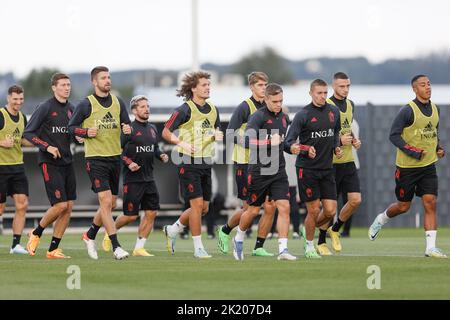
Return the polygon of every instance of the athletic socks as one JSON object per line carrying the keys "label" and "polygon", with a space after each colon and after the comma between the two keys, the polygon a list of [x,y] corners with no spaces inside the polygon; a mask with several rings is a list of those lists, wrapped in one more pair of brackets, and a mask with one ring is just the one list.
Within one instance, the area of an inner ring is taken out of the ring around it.
{"label": "athletic socks", "polygon": [[117,238],[117,234],[112,234],[114,235],[109,235],[109,237],[111,241],[113,249],[114,252],[117,247],[120,247],[120,243],[119,243]]}
{"label": "athletic socks", "polygon": [[180,219],[178,219],[175,223],[170,226],[169,225],[169,230],[168,230],[171,235],[176,234],[183,232],[185,227],[180,221]]}
{"label": "athletic socks", "polygon": [[279,238],[278,241],[279,249],[279,253],[280,255],[283,251],[287,250],[287,246],[288,240],[287,238]]}
{"label": "athletic socks", "polygon": [[382,224],[380,225],[382,225],[386,224],[389,220],[390,219],[387,215],[387,210],[385,210],[385,211],[377,216],[378,221]]}
{"label": "athletic socks", "polygon": [[232,229],[228,224],[228,223],[224,225],[223,225],[221,229],[225,234],[229,235],[231,233]]}
{"label": "athletic socks", "polygon": [[426,238],[426,252],[429,252],[429,250],[436,247],[436,240],[437,230],[430,230],[425,232]]}
{"label": "athletic socks", "polygon": [[21,236],[22,235],[15,235],[17,234],[13,235],[12,247],[10,248],[14,249],[16,245],[20,244]]}
{"label": "athletic socks", "polygon": [[138,237],[136,241],[135,250],[139,249],[144,248],[145,244],[147,239],[142,237]]}
{"label": "athletic socks", "polygon": [[315,250],[314,245],[314,241],[310,240],[312,241],[306,240],[306,244],[307,248],[306,249],[307,251],[311,251]]}
{"label": "athletic socks", "polygon": [[245,238],[246,232],[246,231],[241,230],[239,226],[237,228],[237,232],[235,238],[236,242],[237,241],[243,242]]}
{"label": "athletic socks", "polygon": [[265,240],[265,238],[263,238],[257,237],[257,238],[254,249],[257,250],[255,249],[261,248],[263,247]]}
{"label": "athletic socks", "polygon": [[192,236],[193,241],[194,245],[194,247],[195,253],[199,248],[204,249],[204,247],[201,239],[201,235],[197,236]]}
{"label": "athletic socks", "polygon": [[334,223],[332,227],[332,231],[337,232],[339,232],[340,229],[344,223],[344,221],[340,220],[340,219],[339,217],[335,223]]}
{"label": "athletic socks", "polygon": [[56,249],[57,249],[61,240],[61,238],[52,237],[51,244],[50,242],[49,252],[51,252]]}
{"label": "athletic socks", "polygon": [[93,223],[92,224],[87,232],[87,237],[92,240],[95,240],[97,234],[100,228],[100,226],[98,226]]}
{"label": "athletic socks", "polygon": [[33,230],[32,234],[37,236],[40,237],[41,237],[43,232],[45,228],[40,225],[40,222],[37,227],[35,227],[37,228]]}
{"label": "athletic socks", "polygon": [[319,229],[320,233],[319,232],[318,245],[324,244],[322,243],[326,243],[326,237],[327,231],[325,230]]}

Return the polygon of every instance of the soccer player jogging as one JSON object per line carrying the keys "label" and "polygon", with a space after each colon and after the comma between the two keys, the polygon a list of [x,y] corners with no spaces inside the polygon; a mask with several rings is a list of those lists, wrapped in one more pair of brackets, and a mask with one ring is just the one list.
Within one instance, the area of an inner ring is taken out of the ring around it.
{"label": "soccer player jogging", "polygon": [[34,256],[45,228],[55,222],[52,239],[47,254],[47,258],[68,258],[59,247],[60,242],[69,223],[74,201],[76,197],[76,181],[70,148],[72,138],[68,130],[68,123],[73,113],[74,107],[68,100],[71,92],[71,83],[68,75],[61,73],[55,73],[51,80],[53,97],[42,103],[37,107],[25,129],[24,137],[39,148],[38,161],[42,172],[47,195],[51,205],[34,230],[30,231],[27,245],[27,249],[30,255]]}
{"label": "soccer player jogging", "polygon": [[[268,82],[268,78],[266,74],[262,72],[252,72],[248,77],[248,82],[253,95],[241,103],[234,111],[231,117],[227,130],[227,139],[234,139],[233,158],[235,165],[235,177],[238,193],[238,198],[242,200],[243,206],[241,209],[234,213],[227,223],[218,229],[218,245],[219,249],[222,253],[227,254],[229,250],[230,233],[235,227],[239,225],[240,218],[248,207],[248,197],[247,170],[250,150],[245,148],[242,144],[241,140],[243,136],[250,116],[255,112],[265,106],[264,98],[265,94],[265,89]],[[257,256],[273,256],[273,254],[266,251],[263,247],[266,237],[271,227],[276,207],[272,201],[266,201],[264,204],[265,213],[260,219],[258,230],[258,234],[252,255]]]}
{"label": "soccer player jogging", "polygon": [[284,147],[283,141],[287,130],[288,122],[287,116],[282,112],[283,92],[282,87],[273,83],[267,85],[265,92],[265,106],[256,111],[250,118],[245,133],[245,145],[250,145],[250,158],[247,179],[249,197],[247,210],[241,216],[236,235],[233,240],[233,254],[236,260],[244,260],[243,247],[246,229],[250,227],[253,220],[258,214],[261,206],[265,201],[268,194],[273,199],[278,210],[278,218],[277,227],[279,236],[278,240],[279,248],[278,260],[296,260],[296,257],[289,253],[287,244],[290,221],[289,190],[288,178],[285,170]]}
{"label": "soccer player jogging", "polygon": [[414,195],[421,197],[425,213],[424,224],[426,242],[425,257],[443,258],[447,256],[436,246],[437,224],[437,210],[438,180],[435,163],[446,154],[439,142],[438,132],[439,120],[439,109],[431,100],[431,86],[429,78],[425,75],[417,75],[412,79],[411,84],[416,98],[405,106],[401,108],[393,122],[390,134],[390,140],[397,148],[395,179],[396,185],[395,191],[398,202],[392,204],[382,213],[377,216],[369,229],[368,235],[370,240],[375,240],[384,224],[394,217],[407,212],[410,208]]}
{"label": "soccer player jogging", "polygon": [[114,258],[119,260],[127,258],[129,254],[121,248],[117,236],[117,232],[111,210],[115,208],[119,187],[120,165],[120,158],[122,151],[120,141],[121,130],[124,134],[131,134],[130,122],[125,103],[121,99],[110,93],[111,87],[111,78],[108,68],[100,66],[94,68],[91,72],[91,79],[95,92],[80,102],[76,108],[69,124],[71,134],[84,138],[86,166],[86,170],[91,181],[92,189],[98,196],[99,206],[90,229],[81,236],[87,247],[88,255],[93,259],[98,259],[95,243],[95,239],[99,229],[103,225],[112,242]]}
{"label": "soccer player jogging", "polygon": [[334,75],[332,84],[334,93],[326,102],[339,108],[341,125],[340,138],[343,154],[341,158],[333,157],[333,168],[335,177],[337,192],[337,196],[341,195],[347,199],[338,216],[337,220],[332,226],[327,229],[327,225],[321,226],[317,248],[320,255],[332,255],[326,243],[326,233],[330,235],[333,251],[340,252],[342,249],[339,230],[342,226],[352,215],[359,206],[361,202],[360,184],[356,166],[354,160],[352,148],[359,149],[361,145],[359,138],[354,136],[351,128],[353,123],[354,108],[354,104],[348,97],[350,86],[350,79],[345,73],[339,72]]}
{"label": "soccer player jogging", "polygon": [[194,258],[211,258],[204,248],[201,238],[201,216],[207,214],[211,197],[211,175],[212,157],[214,153],[213,141],[223,141],[223,132],[219,131],[220,125],[219,112],[213,104],[207,100],[210,95],[210,74],[202,71],[187,73],[182,80],[182,84],[177,95],[184,98],[185,102],[175,110],[165,125],[162,135],[165,140],[172,144],[177,145],[177,152],[172,154],[172,161],[176,160],[178,167],[181,189],[184,193],[184,199],[189,199],[190,207],[184,211],[176,222],[171,225],[164,226],[164,230],[167,240],[167,247],[169,252],[174,254],[176,237],[188,224],[191,232],[194,245]]}
{"label": "soccer player jogging", "polygon": [[[148,121],[150,113],[148,98],[142,95],[137,95],[131,99],[130,105],[132,113],[135,115],[135,121],[131,122],[132,131],[131,135],[121,135],[121,142],[123,150],[122,157],[123,165],[123,190],[124,194],[123,205],[123,214],[118,217],[115,221],[115,225],[117,230],[130,223],[137,220],[139,216],[139,209],[144,210],[144,215],[141,220],[138,231],[138,236],[135,247],[133,251],[133,256],[154,256],[144,248],[147,239],[153,227],[155,218],[159,209],[159,194],[154,180],[153,171],[153,162],[155,157],[166,163],[168,162],[168,156],[160,151],[157,142],[157,130],[155,126]],[[111,241],[106,233],[103,242],[103,248],[106,252],[111,250]]]}
{"label": "soccer player jogging", "polygon": [[286,142],[288,153],[298,154],[296,164],[299,192],[301,200],[306,203],[307,213],[303,235],[305,239],[305,258],[321,258],[313,245],[315,227],[326,226],[335,214],[337,203],[336,186],[333,171],[333,157],[334,153],[339,158],[343,155],[340,146],[339,133],[341,129],[339,109],[327,103],[327,83],[320,79],[315,79],[310,86],[310,94],[312,102],[296,113],[287,135]]}
{"label": "soccer player jogging", "polygon": [[5,107],[0,109],[0,217],[3,213],[6,205],[6,198],[9,194],[14,200],[16,210],[12,225],[13,233],[13,239],[10,254],[29,254],[20,244],[21,237],[25,223],[25,217],[28,206],[28,181],[24,171],[22,145],[27,146],[33,145],[23,138],[23,134],[27,121],[25,115],[20,111],[24,102],[24,91],[22,87],[17,85],[13,85],[8,89],[7,104]]}

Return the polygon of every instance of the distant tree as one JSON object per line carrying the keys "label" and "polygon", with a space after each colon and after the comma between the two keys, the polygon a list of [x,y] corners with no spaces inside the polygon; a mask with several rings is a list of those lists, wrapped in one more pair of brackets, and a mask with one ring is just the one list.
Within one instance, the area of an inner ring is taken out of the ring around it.
{"label": "distant tree", "polygon": [[34,69],[23,79],[22,84],[24,88],[26,96],[28,97],[41,98],[47,96],[51,93],[51,76],[55,73],[60,71],[56,69],[46,68],[40,69]]}
{"label": "distant tree", "polygon": [[281,84],[291,83],[293,80],[293,74],[289,68],[288,69],[287,61],[271,47],[266,47],[261,50],[252,52],[241,59],[233,66],[233,71],[245,77],[252,71],[260,71],[264,72],[269,76],[270,82],[275,82]]}

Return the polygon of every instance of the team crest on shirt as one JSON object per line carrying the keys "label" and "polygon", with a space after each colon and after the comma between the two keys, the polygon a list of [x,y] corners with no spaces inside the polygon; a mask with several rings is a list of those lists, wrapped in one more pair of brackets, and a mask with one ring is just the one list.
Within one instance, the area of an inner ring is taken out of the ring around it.
{"label": "team crest on shirt", "polygon": [[156,138],[156,133],[154,129],[152,129],[154,128],[150,129],[150,133],[152,138]]}
{"label": "team crest on shirt", "polygon": [[55,192],[55,196],[58,200],[59,199],[61,198],[61,194],[59,190],[57,188]]}
{"label": "team crest on shirt", "polygon": [[282,124],[285,129],[287,126],[287,121],[285,116],[283,116],[282,120]]}
{"label": "team crest on shirt", "polygon": [[334,113],[331,111],[330,110],[328,114],[329,120],[332,124],[335,120]]}
{"label": "team crest on shirt", "polygon": [[70,109],[67,111],[67,115],[70,120],[72,116],[72,114],[73,114],[71,110]]}

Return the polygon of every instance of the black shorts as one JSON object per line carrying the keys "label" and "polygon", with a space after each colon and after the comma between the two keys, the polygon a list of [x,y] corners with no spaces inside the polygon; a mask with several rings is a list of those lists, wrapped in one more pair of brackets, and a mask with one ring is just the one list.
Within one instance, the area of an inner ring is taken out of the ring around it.
{"label": "black shorts", "polygon": [[16,194],[25,194],[27,197],[29,194],[28,181],[26,176],[24,172],[19,173],[9,174],[0,174],[0,203],[6,203],[6,196],[12,196]]}
{"label": "black shorts", "polygon": [[120,170],[120,161],[105,161],[94,159],[86,159],[86,170],[88,174],[91,181],[91,189],[96,193],[108,190],[111,190],[112,195],[118,195],[119,188]]}
{"label": "black shorts", "polygon": [[248,201],[248,187],[247,182],[248,168],[248,164],[235,164],[235,178],[237,186],[238,198],[244,201]]}
{"label": "black shorts", "polygon": [[183,193],[184,199],[191,200],[197,198],[202,197],[204,201],[210,201],[211,197],[212,190],[211,173],[211,168],[197,168],[193,165],[184,165],[179,167],[178,166],[179,174],[180,186]]}
{"label": "black shorts", "polygon": [[337,191],[337,195],[351,193],[360,193],[360,183],[357,169],[355,164],[353,161],[348,163],[336,164],[333,165],[333,169],[335,177]]}
{"label": "black shorts", "polygon": [[297,168],[298,185],[300,198],[302,202],[308,202],[313,201],[319,199],[324,199],[337,200],[337,195],[336,184],[333,169],[329,169],[323,170],[315,169]]}
{"label": "black shorts", "polygon": [[63,166],[57,166],[52,164],[46,163],[41,163],[41,169],[48,198],[52,206],[57,203],[64,202],[72,200],[76,200],[76,181],[74,169],[72,164]]}
{"label": "black shorts", "polygon": [[289,191],[289,184],[287,175],[284,169],[273,175],[262,175],[259,173],[255,173],[249,172],[247,176],[248,194],[248,204],[251,206],[261,206],[265,201],[267,196],[269,196],[271,200],[289,200],[290,196]]}
{"label": "black shorts", "polygon": [[156,185],[154,181],[150,181],[148,182],[131,182],[123,185],[123,191],[124,195],[123,202],[123,211],[124,215],[130,216],[139,214],[139,210],[160,210],[159,199],[159,194]]}
{"label": "black shorts", "polygon": [[434,164],[420,168],[403,168],[397,167],[395,174],[395,179],[396,185],[395,192],[398,201],[407,202],[412,201],[414,194],[419,197],[421,197],[426,194],[438,195],[438,179],[435,165]]}

